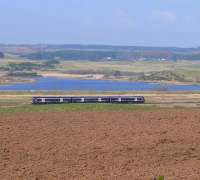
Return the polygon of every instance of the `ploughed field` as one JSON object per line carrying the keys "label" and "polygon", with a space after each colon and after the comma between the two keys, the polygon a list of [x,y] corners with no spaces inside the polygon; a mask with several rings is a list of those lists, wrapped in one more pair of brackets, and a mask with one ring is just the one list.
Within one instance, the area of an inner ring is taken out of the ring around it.
{"label": "ploughed field", "polygon": [[197,109],[160,109],[145,111],[122,111],[82,112],[32,112],[0,113],[0,179],[5,180],[47,180],[74,179],[80,180],[85,179],[89,180],[104,179],[142,179],[140,180],[151,179],[164,175],[168,180],[185,179],[200,180],[200,111]]}

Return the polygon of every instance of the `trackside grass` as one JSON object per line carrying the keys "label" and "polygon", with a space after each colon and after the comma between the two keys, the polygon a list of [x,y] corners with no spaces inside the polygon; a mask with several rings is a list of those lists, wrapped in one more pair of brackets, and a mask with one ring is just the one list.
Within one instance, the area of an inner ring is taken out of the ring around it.
{"label": "trackside grass", "polygon": [[153,106],[140,105],[126,104],[54,104],[50,105],[25,105],[13,107],[0,107],[0,113],[5,113],[24,112],[60,112],[79,111],[148,111],[157,110],[161,109],[161,108]]}

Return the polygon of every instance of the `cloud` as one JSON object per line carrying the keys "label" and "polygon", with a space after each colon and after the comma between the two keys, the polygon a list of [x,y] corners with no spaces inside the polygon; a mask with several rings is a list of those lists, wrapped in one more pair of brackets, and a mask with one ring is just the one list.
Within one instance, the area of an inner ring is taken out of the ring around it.
{"label": "cloud", "polygon": [[173,23],[177,21],[177,14],[175,12],[167,11],[154,11],[152,14],[154,19],[160,21],[167,23]]}

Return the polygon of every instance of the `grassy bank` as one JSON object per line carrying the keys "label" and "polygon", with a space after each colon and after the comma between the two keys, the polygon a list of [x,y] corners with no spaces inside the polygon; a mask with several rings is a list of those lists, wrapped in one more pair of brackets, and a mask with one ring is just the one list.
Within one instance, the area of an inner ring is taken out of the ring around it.
{"label": "grassy bank", "polygon": [[7,113],[26,112],[66,112],[73,111],[77,112],[82,111],[90,111],[88,112],[97,111],[150,111],[162,109],[157,107],[152,106],[124,104],[55,104],[53,105],[25,105],[13,107],[11,106],[4,106],[0,107],[0,113]]}

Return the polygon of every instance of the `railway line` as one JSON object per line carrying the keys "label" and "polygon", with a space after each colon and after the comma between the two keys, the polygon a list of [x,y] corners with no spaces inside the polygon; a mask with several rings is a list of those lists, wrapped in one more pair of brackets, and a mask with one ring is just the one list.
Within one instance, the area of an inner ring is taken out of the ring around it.
{"label": "railway line", "polygon": [[[92,103],[101,104],[105,103],[109,104],[113,103],[114,104],[140,104],[157,106],[166,107],[200,107],[200,93],[196,92],[197,93],[168,93],[170,92],[162,93],[157,93],[153,92],[143,93],[120,93],[115,95],[110,93],[98,93],[94,94],[86,93],[60,93],[60,95],[47,92],[43,92],[38,94],[35,93],[16,94],[9,93],[0,95],[0,107],[13,107],[24,106],[32,104],[50,104],[79,103],[83,104]],[[144,98],[141,102],[140,99],[135,99],[140,97]],[[61,102],[65,100],[67,102]]]}

